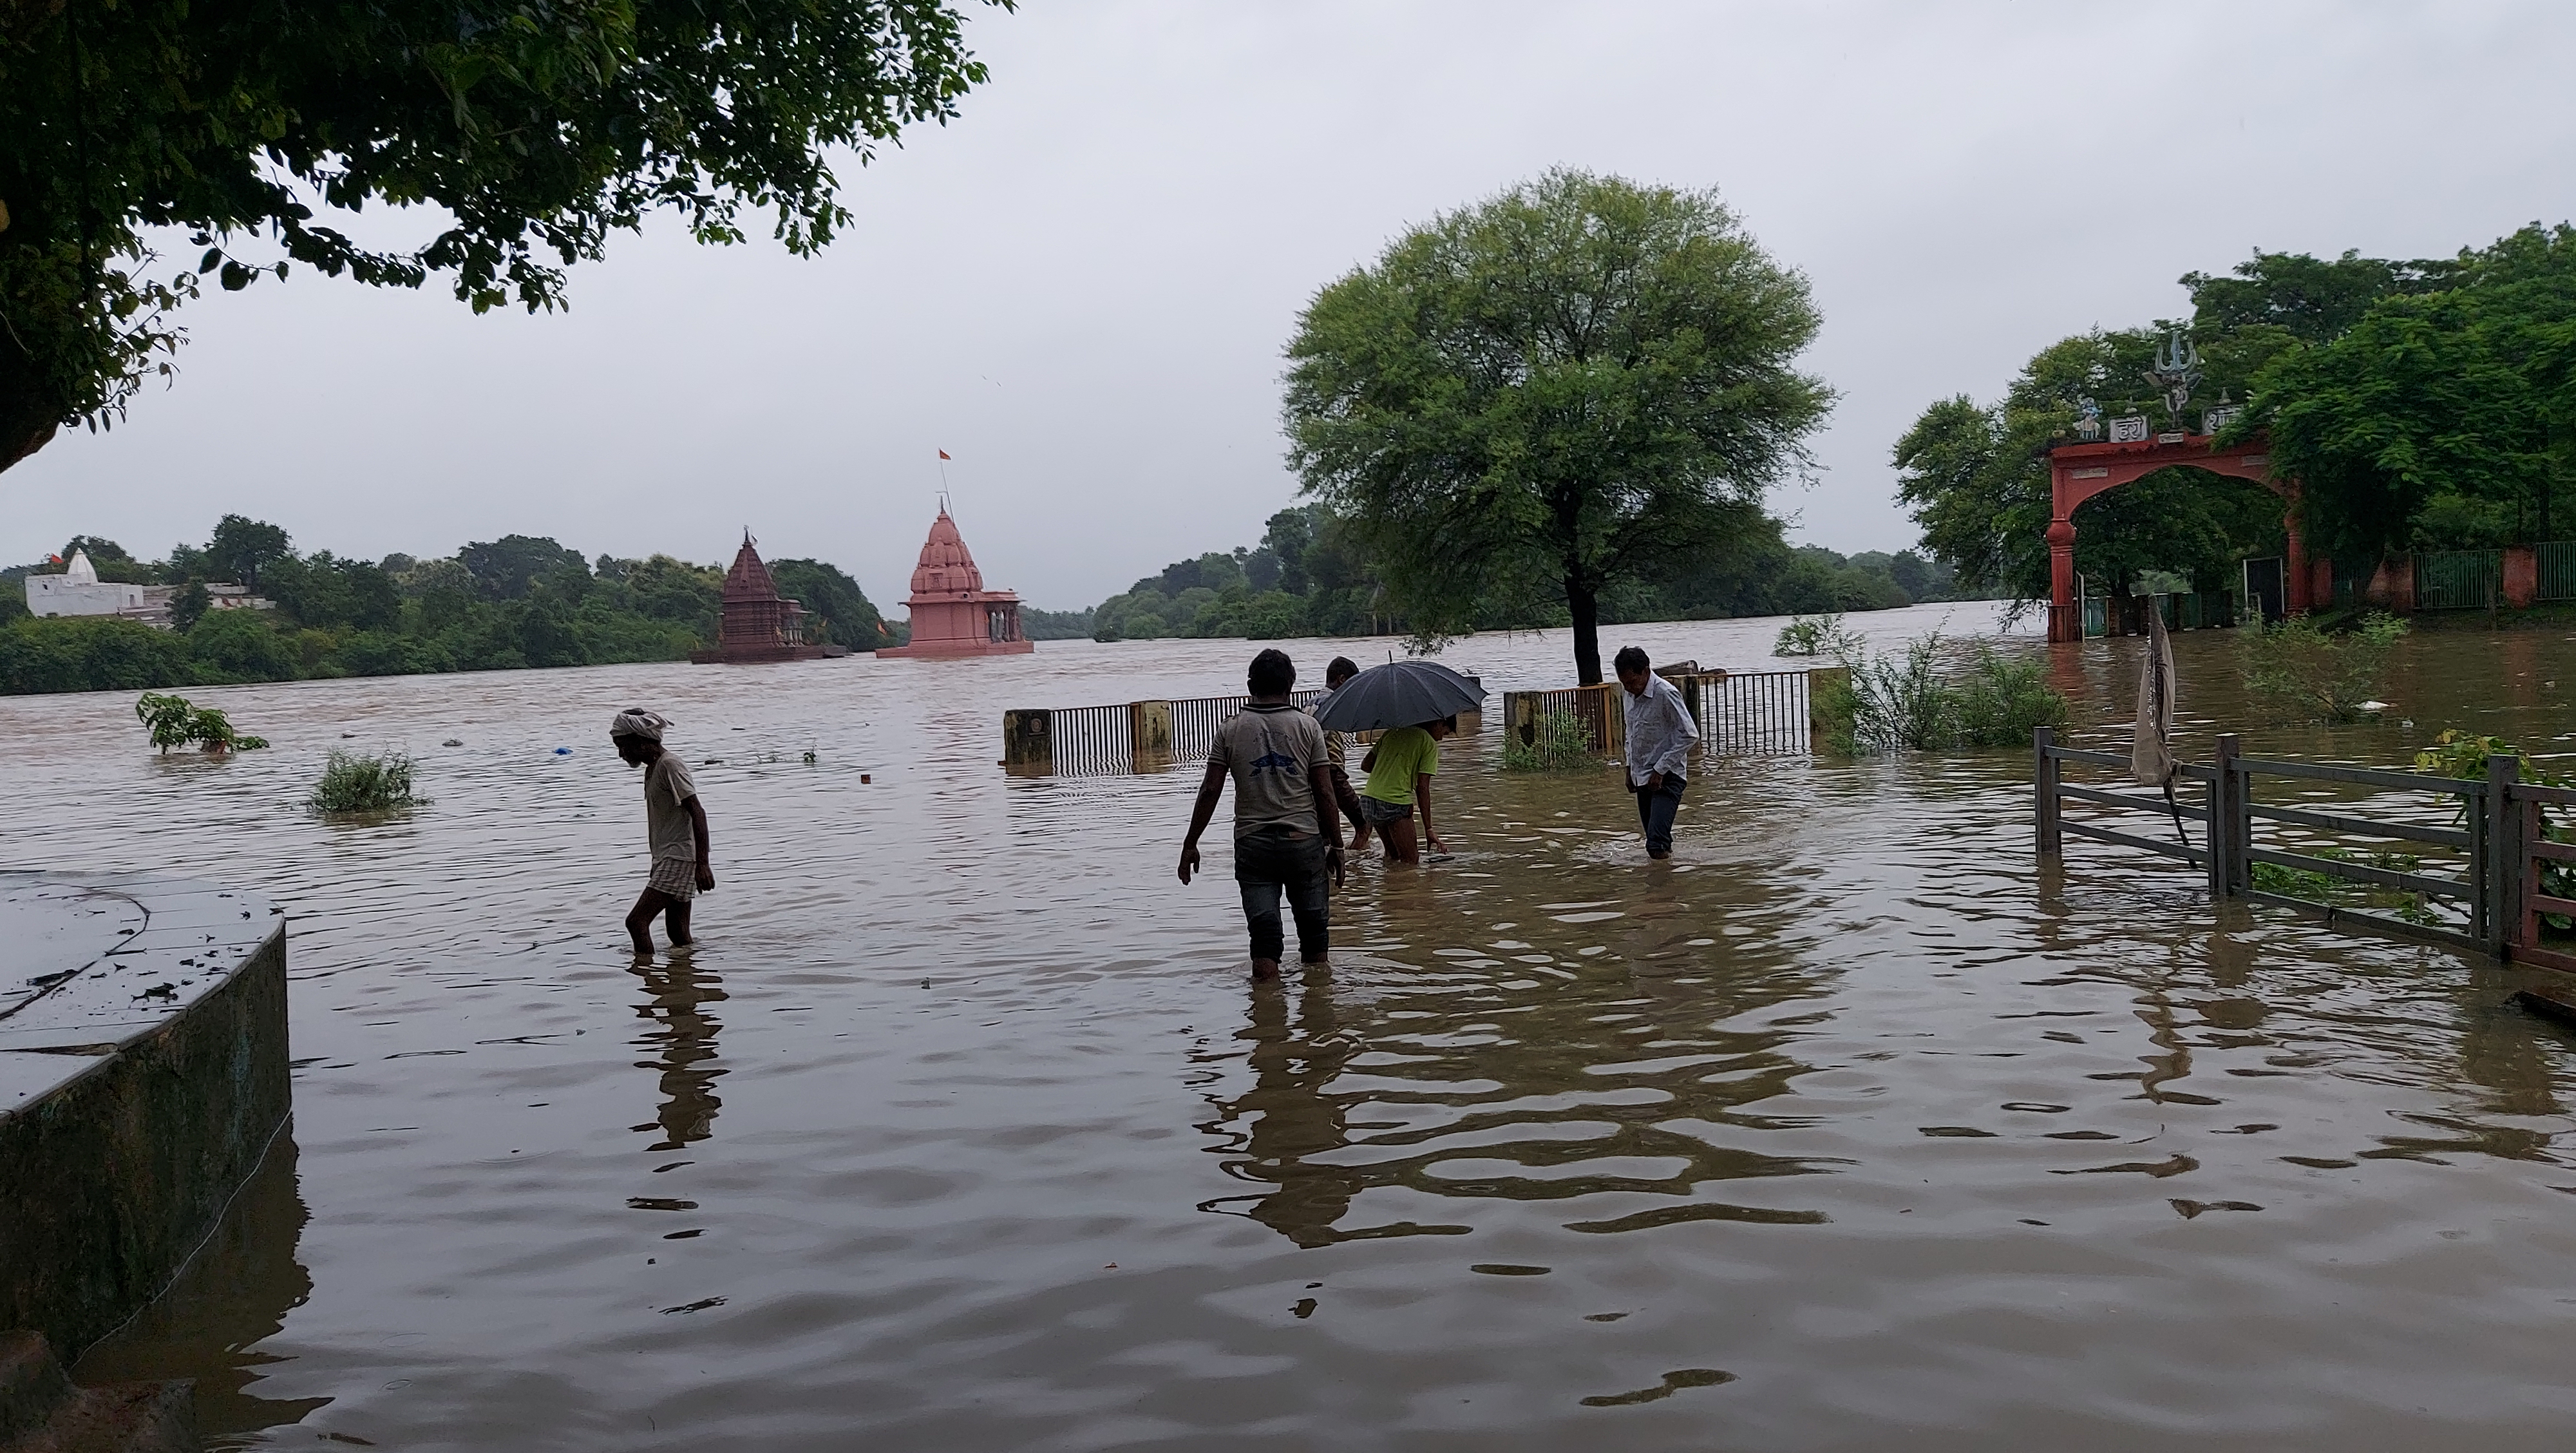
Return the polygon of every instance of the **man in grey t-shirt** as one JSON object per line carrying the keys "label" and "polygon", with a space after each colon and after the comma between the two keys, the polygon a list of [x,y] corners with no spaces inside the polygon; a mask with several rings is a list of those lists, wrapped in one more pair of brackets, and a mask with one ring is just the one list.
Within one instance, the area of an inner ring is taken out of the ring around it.
{"label": "man in grey t-shirt", "polygon": [[1329,886],[1341,877],[1342,853],[1323,733],[1313,717],[1290,705],[1296,670],[1284,652],[1267,648],[1253,659],[1248,674],[1249,705],[1218,727],[1180,856],[1179,879],[1186,885],[1200,864],[1198,841],[1211,820],[1229,776],[1236,786],[1235,871],[1250,934],[1253,978],[1276,979],[1285,942],[1279,907],[1284,893],[1296,924],[1302,961],[1311,967],[1324,963],[1328,952]]}

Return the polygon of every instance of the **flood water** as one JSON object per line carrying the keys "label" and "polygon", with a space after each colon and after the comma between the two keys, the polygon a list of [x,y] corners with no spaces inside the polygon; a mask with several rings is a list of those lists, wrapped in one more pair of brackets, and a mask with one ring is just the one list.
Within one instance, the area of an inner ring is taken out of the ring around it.
{"label": "flood water", "polygon": [[[1454,861],[1414,873],[1364,865],[1339,897],[1331,973],[1250,986],[1220,820],[1197,884],[1172,875],[1197,772],[1075,780],[1009,777],[996,766],[1001,710],[1239,691],[1246,643],[1049,644],[1017,660],[634,667],[298,684],[195,692],[278,745],[231,761],[153,759],[122,695],[0,700],[15,866],[184,869],[269,893],[291,912],[294,1130],[179,1289],[81,1367],[83,1377],[193,1376],[219,1445],[433,1449],[2561,1449],[2576,1406],[2565,1349],[2576,1326],[2576,1041],[2505,1002],[2527,974],[2426,946],[2335,934],[2274,909],[2213,908],[2189,871],[2070,841],[2062,873],[2033,863],[2027,750],[1878,762],[1711,760],[1694,776],[1673,865],[1648,867],[1616,776],[1504,774],[1496,730],[1450,743],[1436,798]],[[2188,758],[2237,726],[2257,751],[2394,765],[2445,724],[2546,746],[2576,729],[2576,641],[2460,630],[2408,640],[2381,725],[2287,733],[2251,723],[2226,631],[2178,635]],[[634,965],[618,922],[644,876],[639,780],[607,748],[608,717],[631,703],[665,710],[711,815],[719,889],[700,901],[695,952]],[[433,802],[396,821],[322,824],[298,810],[324,750],[408,747]],[[1774,621],[1613,629],[1663,658],[1764,670]],[[1448,656],[1495,688],[1564,684],[1571,650],[1558,634],[1462,640]],[[2088,722],[2127,714],[2135,641],[2058,649]],[[1879,640],[1992,628],[1988,606],[1855,617]],[[1335,650],[1380,660],[1386,643],[1286,643],[1311,678]]]}

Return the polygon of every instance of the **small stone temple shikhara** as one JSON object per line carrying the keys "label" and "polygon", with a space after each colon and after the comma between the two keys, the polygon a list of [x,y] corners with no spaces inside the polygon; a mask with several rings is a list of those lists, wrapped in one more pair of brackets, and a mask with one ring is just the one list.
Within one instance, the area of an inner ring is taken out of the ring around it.
{"label": "small stone temple shikhara", "polygon": [[876,652],[883,657],[964,657],[1032,652],[1035,646],[1021,635],[1019,598],[1010,590],[984,590],[983,578],[944,503],[919,554],[907,601],[912,626],[909,644]]}
{"label": "small stone temple shikhara", "polygon": [[806,612],[797,600],[781,597],[748,529],[722,587],[719,636],[716,650],[691,652],[694,663],[758,663],[846,656],[847,648],[827,642],[809,643],[805,638]]}

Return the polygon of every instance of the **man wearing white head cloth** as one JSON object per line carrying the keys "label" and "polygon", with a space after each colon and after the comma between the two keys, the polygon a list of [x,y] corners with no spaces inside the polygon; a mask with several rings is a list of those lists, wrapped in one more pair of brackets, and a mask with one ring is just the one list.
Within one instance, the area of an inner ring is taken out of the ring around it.
{"label": "man wearing white head cloth", "polygon": [[663,917],[674,947],[691,942],[690,917],[694,895],[715,887],[710,865],[708,822],[690,774],[677,755],[666,750],[662,742],[668,720],[644,708],[632,708],[618,714],[610,726],[613,745],[627,765],[645,767],[645,799],[652,860],[648,882],[625,921],[638,956],[649,956],[653,950],[649,927],[657,915]]}

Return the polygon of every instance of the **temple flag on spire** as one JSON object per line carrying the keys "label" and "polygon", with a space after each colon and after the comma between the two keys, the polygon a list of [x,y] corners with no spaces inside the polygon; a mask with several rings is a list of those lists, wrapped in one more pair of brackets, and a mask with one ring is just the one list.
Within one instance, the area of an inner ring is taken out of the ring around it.
{"label": "temple flag on spire", "polygon": [[938,451],[938,458],[945,461],[952,459],[949,453],[943,449]]}

